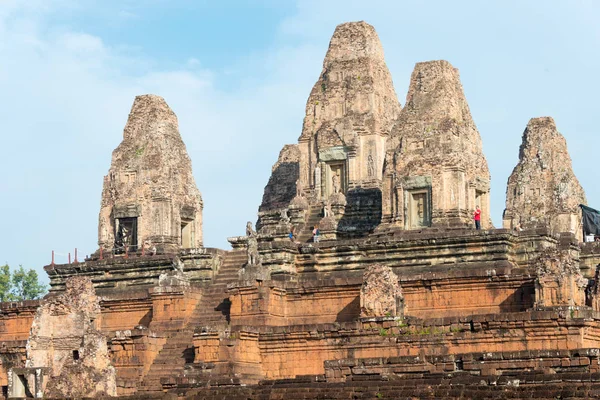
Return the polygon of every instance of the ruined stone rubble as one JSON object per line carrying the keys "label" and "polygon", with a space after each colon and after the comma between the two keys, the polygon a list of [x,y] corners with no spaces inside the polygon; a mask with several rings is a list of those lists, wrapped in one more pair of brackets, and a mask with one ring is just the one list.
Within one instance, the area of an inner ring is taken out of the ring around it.
{"label": "ruined stone rubble", "polygon": [[361,317],[395,317],[404,315],[402,291],[398,283],[398,277],[389,267],[379,264],[375,264],[365,268],[363,276],[363,282],[360,292],[360,301]]}
{"label": "ruined stone rubble", "polygon": [[405,105],[388,140],[385,168],[383,219],[406,229],[412,229],[429,226],[472,226],[472,215],[477,204],[482,208],[482,229],[491,227],[489,204],[490,174],[482,148],[482,141],[469,109],[460,80],[458,70],[445,60],[417,63],[412,74]]}
{"label": "ruined stone rubble", "polygon": [[[177,117],[161,97],[154,95],[144,95],[136,97],[123,133],[123,141],[113,152],[110,169],[104,181],[99,219],[99,245],[105,249],[112,249],[121,245],[123,234],[129,241],[130,247],[140,247],[145,243],[147,247],[157,246],[163,250],[170,250],[181,247],[202,247],[202,198],[195,184],[192,172],[191,162],[179,133]],[[135,222],[137,233],[131,232],[133,220]],[[118,231],[124,227],[126,231]]]}
{"label": "ruined stone rubble", "polygon": [[587,204],[584,191],[574,173],[565,138],[559,132],[552,117],[531,118],[524,132],[519,152],[519,161],[508,180],[506,196],[506,207],[503,217],[503,227],[509,229],[519,227],[523,229],[548,225],[553,233],[570,232],[581,238],[581,211],[578,204]]}
{"label": "ruined stone rubble", "polygon": [[106,337],[100,332],[101,316],[100,300],[96,295],[90,278],[74,276],[66,281],[66,289],[62,294],[44,300],[37,311],[31,327],[30,337],[27,344],[27,355],[26,368],[49,368],[49,379],[44,391],[44,396],[50,398],[69,398],[92,397],[104,395],[116,396],[116,373],[109,356]]}
{"label": "ruined stone rubble", "polygon": [[570,252],[566,250],[552,249],[547,249],[539,255],[534,264],[536,271],[536,280],[535,284],[536,296],[535,306],[538,308],[562,306],[586,306],[586,298],[585,291],[588,281],[582,274],[579,267],[579,260],[575,260]]}

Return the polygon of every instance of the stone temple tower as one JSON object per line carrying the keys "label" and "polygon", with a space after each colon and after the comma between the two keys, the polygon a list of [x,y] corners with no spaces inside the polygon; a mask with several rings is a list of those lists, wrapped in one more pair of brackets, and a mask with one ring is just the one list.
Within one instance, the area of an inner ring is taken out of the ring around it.
{"label": "stone temple tower", "polygon": [[483,154],[481,138],[470,113],[457,70],[448,61],[417,62],[412,74],[406,103],[388,140],[384,172],[383,209],[383,222],[401,229],[418,229],[429,226],[455,228],[472,226],[473,214],[476,206],[480,206],[482,213],[481,223],[483,229],[491,227],[489,204],[490,176],[486,160]]}
{"label": "stone temple tower", "polygon": [[113,151],[110,169],[104,180],[99,221],[98,243],[103,249],[121,252],[127,247],[130,251],[140,248],[143,243],[152,244],[160,250],[168,252],[183,248],[196,248],[202,246],[202,199],[193,178],[191,162],[179,132],[177,117],[161,97],[153,95],[136,96],[123,135],[123,142]]}
{"label": "stone temple tower", "polygon": [[340,190],[344,193],[355,186],[372,187],[381,181],[386,139],[401,109],[393,85],[391,75],[385,63],[383,49],[375,29],[363,21],[343,24],[336,27],[323,63],[323,69],[308,98],[302,132],[299,139],[300,157],[300,184],[302,189],[318,200],[325,200],[332,194],[334,175],[338,175]]}
{"label": "stone temple tower", "polygon": [[391,75],[385,63],[383,48],[375,30],[371,25],[361,21],[341,24],[336,27],[323,63],[323,69],[307,100],[302,131],[297,144],[286,146],[281,152],[265,190],[259,211],[266,212],[284,208],[290,204],[309,206],[314,210],[329,204],[338,207],[339,230],[358,235],[369,231],[379,224],[381,217],[381,193],[382,171],[387,138],[401,109],[394,89]]}
{"label": "stone temple tower", "polygon": [[532,118],[524,131],[519,153],[519,161],[508,180],[506,196],[506,207],[503,217],[503,228],[511,229],[519,225],[524,229],[539,226],[548,226],[553,233],[570,232],[582,239],[580,204],[587,204],[584,191],[573,171],[566,141],[557,129],[554,120],[550,117]]}

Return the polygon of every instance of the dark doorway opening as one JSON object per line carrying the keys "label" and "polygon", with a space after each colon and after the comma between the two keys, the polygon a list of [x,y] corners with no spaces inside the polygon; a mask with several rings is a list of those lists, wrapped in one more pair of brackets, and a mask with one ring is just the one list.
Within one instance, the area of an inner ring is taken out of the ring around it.
{"label": "dark doorway opening", "polygon": [[121,252],[124,252],[126,247],[128,248],[128,251],[137,251],[138,242],[137,233],[137,217],[127,217],[125,218],[117,218],[115,221],[115,248]]}

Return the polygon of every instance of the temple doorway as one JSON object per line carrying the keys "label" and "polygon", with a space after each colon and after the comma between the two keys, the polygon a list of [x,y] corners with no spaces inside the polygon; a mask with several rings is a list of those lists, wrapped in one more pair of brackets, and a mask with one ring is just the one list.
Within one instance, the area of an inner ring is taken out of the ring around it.
{"label": "temple doorway", "polygon": [[137,217],[127,217],[125,218],[115,218],[115,248],[124,250],[126,246],[129,251],[136,251],[138,242],[137,237]]}

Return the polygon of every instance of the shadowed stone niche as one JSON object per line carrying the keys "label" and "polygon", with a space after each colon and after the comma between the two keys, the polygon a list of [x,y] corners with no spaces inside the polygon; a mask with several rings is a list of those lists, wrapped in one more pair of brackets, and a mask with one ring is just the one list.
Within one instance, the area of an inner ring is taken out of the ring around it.
{"label": "shadowed stone niche", "polygon": [[586,302],[585,291],[588,281],[581,273],[578,263],[567,250],[550,249],[543,252],[534,263],[537,276],[535,282],[535,308],[559,307],[564,306],[585,306]]}
{"label": "shadowed stone niche", "polygon": [[47,383],[48,368],[11,368],[8,374],[8,398],[44,398],[44,389]]}
{"label": "shadowed stone niche", "polygon": [[44,397],[57,398],[70,398],[93,397],[104,395],[116,396],[116,374],[109,357],[106,337],[99,330],[101,323],[101,308],[90,279],[86,277],[72,277],[67,280],[65,293],[45,299],[37,311],[31,329],[31,333],[27,346],[26,368],[31,369],[47,369],[48,379],[43,392]]}
{"label": "shadowed stone niche", "polygon": [[363,274],[363,282],[360,292],[360,305],[362,318],[377,317],[403,317],[405,312],[403,295],[400,287],[398,283],[398,277],[389,267],[379,264],[375,264],[368,267]]}
{"label": "shadowed stone niche", "polygon": [[117,253],[136,250],[144,244],[148,248],[156,247],[159,251],[172,252],[180,248],[197,248],[202,246],[202,199],[193,178],[191,162],[179,132],[177,117],[161,97],[153,95],[136,96],[123,135],[123,141],[113,152],[109,173],[104,179],[99,224],[99,246],[106,250],[113,250]]}

